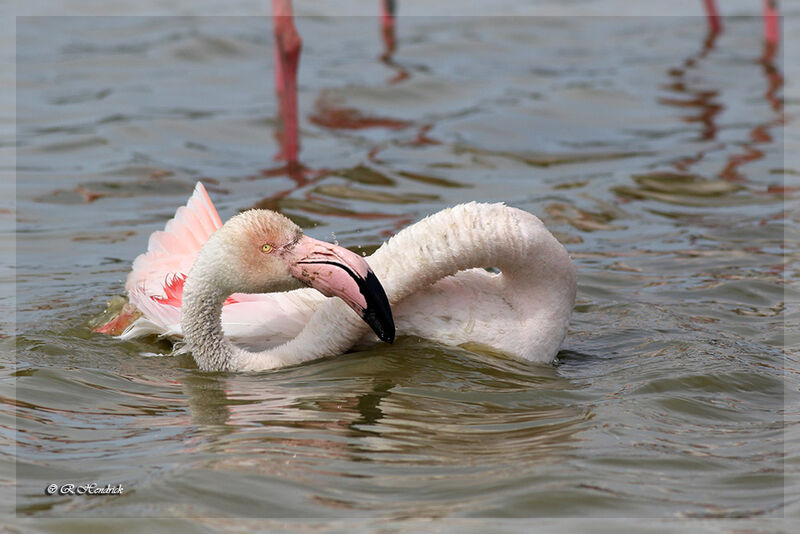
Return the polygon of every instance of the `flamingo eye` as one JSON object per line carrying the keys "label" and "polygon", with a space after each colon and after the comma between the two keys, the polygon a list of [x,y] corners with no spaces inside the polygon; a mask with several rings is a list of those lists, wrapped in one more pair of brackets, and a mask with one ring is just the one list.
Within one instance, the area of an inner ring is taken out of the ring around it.
{"label": "flamingo eye", "polygon": [[269,253],[273,251],[274,249],[274,247],[272,245],[268,244],[263,244],[261,247],[261,251],[265,253]]}

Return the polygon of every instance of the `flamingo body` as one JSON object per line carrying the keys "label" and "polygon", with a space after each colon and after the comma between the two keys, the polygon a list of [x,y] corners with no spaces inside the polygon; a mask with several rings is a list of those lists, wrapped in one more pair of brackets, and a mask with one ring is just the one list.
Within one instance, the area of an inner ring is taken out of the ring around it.
{"label": "flamingo body", "polygon": [[[565,336],[574,303],[576,284],[574,267],[565,249],[533,214],[499,204],[468,203],[439,212],[399,232],[366,260],[386,290],[399,334],[419,336],[450,345],[478,343],[526,360],[552,362]],[[292,345],[308,359],[309,344],[330,344],[330,352],[376,341],[375,336],[363,324],[348,318],[343,304],[309,288],[277,293],[232,293],[221,306],[221,325],[226,338],[251,348],[274,350]],[[181,325],[182,282],[204,244],[222,223],[201,183],[185,206],[179,209],[163,231],[152,234],[147,251],[136,259],[126,285],[131,301],[143,314],[123,335],[127,339],[151,333],[179,339],[183,333]],[[253,370],[267,367],[250,357],[239,363],[239,368]],[[284,350],[278,364],[272,359],[269,368],[294,363],[293,356]],[[498,267],[500,274],[487,272],[488,267]]]}

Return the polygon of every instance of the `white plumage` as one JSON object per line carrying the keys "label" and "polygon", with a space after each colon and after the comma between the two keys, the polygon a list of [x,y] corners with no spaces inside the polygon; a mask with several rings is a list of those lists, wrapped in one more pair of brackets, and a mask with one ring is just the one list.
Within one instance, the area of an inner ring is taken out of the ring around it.
{"label": "white plumage", "polygon": [[[576,275],[568,254],[538,218],[526,212],[499,204],[472,203],[444,210],[400,231],[366,260],[383,285],[392,307],[398,335],[416,335],[450,345],[476,342],[517,357],[540,362],[552,362],[566,334],[576,292]],[[359,344],[378,340],[340,299],[325,297],[314,289],[306,288],[280,293],[256,294],[234,293],[222,307],[221,322],[225,336],[238,344],[268,351],[257,353],[235,350],[237,360],[229,367],[241,370],[267,369],[337,354]],[[187,205],[179,209],[163,231],[152,234],[147,252],[136,259],[126,285],[132,303],[144,314],[122,334],[123,339],[154,333],[172,338],[181,338],[180,287],[165,290],[165,280],[171,277],[186,277],[201,247],[222,223],[202,184],[198,184]],[[491,267],[501,270],[499,274],[484,270]]]}

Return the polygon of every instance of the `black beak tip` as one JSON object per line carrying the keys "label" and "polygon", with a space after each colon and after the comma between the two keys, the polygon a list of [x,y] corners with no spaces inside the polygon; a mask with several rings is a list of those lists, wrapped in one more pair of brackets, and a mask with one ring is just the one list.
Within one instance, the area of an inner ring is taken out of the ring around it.
{"label": "black beak tip", "polygon": [[369,325],[380,340],[390,344],[394,342],[396,331],[390,305],[384,290],[378,279],[372,271],[368,271],[367,277],[358,281],[361,291],[365,298],[367,305],[366,309],[362,312],[362,319]]}
{"label": "black beak tip", "polygon": [[373,330],[381,341],[390,344],[394,343],[395,337],[395,326],[391,318],[389,322],[385,324],[382,324],[380,329],[373,328]]}
{"label": "black beak tip", "polygon": [[368,324],[379,339],[384,342],[391,344],[395,341],[395,326],[392,317],[380,317],[372,310],[368,308],[361,317]]}

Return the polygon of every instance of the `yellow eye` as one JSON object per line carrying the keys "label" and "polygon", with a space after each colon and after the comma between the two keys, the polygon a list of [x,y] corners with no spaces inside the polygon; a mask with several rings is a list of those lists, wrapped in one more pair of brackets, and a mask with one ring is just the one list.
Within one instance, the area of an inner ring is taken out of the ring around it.
{"label": "yellow eye", "polygon": [[267,253],[268,253],[272,252],[274,248],[272,245],[268,244],[263,244],[261,247],[262,252]]}

